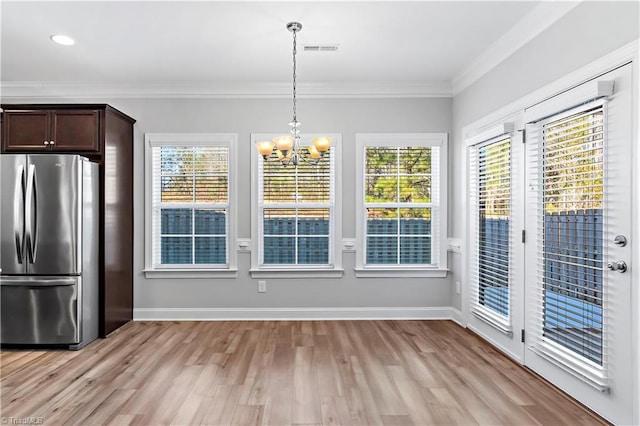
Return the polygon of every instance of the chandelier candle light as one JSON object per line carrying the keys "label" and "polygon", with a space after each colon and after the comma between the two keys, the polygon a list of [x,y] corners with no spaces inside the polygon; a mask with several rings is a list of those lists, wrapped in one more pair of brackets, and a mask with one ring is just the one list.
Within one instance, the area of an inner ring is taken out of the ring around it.
{"label": "chandelier candle light", "polygon": [[289,124],[291,127],[291,135],[279,136],[270,141],[260,141],[256,143],[258,151],[265,161],[274,160],[278,160],[285,166],[291,163],[295,166],[301,161],[316,165],[329,149],[332,141],[330,137],[317,137],[312,140],[313,145],[305,147],[308,153],[308,159],[303,154],[303,149],[300,144],[299,127],[301,123],[297,121],[296,98],[296,76],[297,32],[301,31],[302,25],[297,22],[289,22],[286,27],[289,31],[293,33],[293,116],[292,120]]}

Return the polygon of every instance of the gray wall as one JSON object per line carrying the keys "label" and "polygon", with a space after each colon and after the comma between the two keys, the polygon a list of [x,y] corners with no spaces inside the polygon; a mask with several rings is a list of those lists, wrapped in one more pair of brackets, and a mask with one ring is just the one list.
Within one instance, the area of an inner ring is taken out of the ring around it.
{"label": "gray wall", "polygon": [[[461,238],[465,217],[461,207],[461,195],[462,187],[461,174],[463,150],[462,128],[540,88],[639,38],[639,2],[583,2],[480,79],[453,98],[453,131],[451,147],[450,180],[452,187],[450,236]],[[450,254],[450,266],[456,274],[460,271],[460,254]],[[452,288],[453,307],[461,310],[461,301]],[[457,274],[452,280],[459,280]]]}
{"label": "gray wall", "polygon": [[[258,295],[256,281],[249,277],[250,253],[238,254],[238,277],[234,279],[146,279],[142,271],[144,264],[144,175],[143,140],[145,132],[229,132],[238,134],[239,199],[238,238],[250,238],[250,165],[250,133],[278,133],[286,131],[291,104],[288,99],[42,99],[41,102],[106,102],[137,119],[135,147],[135,248],[135,308],[152,308],[365,307],[453,307],[461,310],[461,301],[452,284],[461,280],[461,256],[455,252],[448,255],[450,272],[446,279],[384,279],[356,278],[354,274],[355,253],[343,253],[344,278],[340,279],[268,279],[268,293]],[[584,2],[469,87],[451,99],[300,99],[299,116],[305,132],[334,132],[343,134],[343,238],[355,237],[355,210],[352,201],[355,193],[354,156],[355,133],[363,132],[446,132],[450,134],[449,199],[449,236],[462,237],[464,213],[461,209],[462,128],[488,114],[638,38],[639,3],[635,2]],[[22,102],[39,102],[36,98]]]}
{"label": "gray wall", "polygon": [[[251,150],[255,149],[250,140],[250,133],[280,133],[288,130],[291,102],[287,99],[112,99],[108,103],[137,119],[135,147],[135,249],[135,308],[229,308],[292,307],[450,307],[450,279],[382,279],[358,278],[354,277],[355,253],[343,253],[344,278],[340,279],[267,279],[267,293],[257,294],[257,281],[249,276],[250,253],[238,253],[238,277],[233,279],[146,279],[141,271],[144,267],[144,132],[229,132],[238,134],[238,212],[238,238],[250,238],[251,210],[250,184]],[[438,99],[300,99],[298,109],[299,118],[303,125],[303,132],[343,133],[343,175],[343,238],[355,237],[355,209],[353,201],[355,194],[354,149],[356,132],[451,132],[451,98]]]}

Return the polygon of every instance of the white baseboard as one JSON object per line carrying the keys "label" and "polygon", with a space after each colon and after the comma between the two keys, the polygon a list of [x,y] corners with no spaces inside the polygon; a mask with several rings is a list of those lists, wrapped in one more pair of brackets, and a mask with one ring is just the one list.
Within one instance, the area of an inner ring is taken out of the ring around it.
{"label": "white baseboard", "polygon": [[462,327],[466,327],[466,325],[463,320],[463,315],[461,311],[454,308],[450,308],[451,312],[451,320],[455,322]]}
{"label": "white baseboard", "polygon": [[520,364],[524,364],[524,360],[517,354],[501,346],[499,342],[495,340],[489,335],[486,334],[479,329],[469,324],[467,328],[489,343],[501,352],[515,361]]}
{"label": "white baseboard", "polygon": [[378,320],[382,319],[389,320],[395,319],[404,320],[452,320],[460,322],[453,317],[460,318],[460,312],[450,307],[364,307],[324,308],[203,308],[199,309],[189,308],[134,308],[134,321],[189,321],[234,320]]}

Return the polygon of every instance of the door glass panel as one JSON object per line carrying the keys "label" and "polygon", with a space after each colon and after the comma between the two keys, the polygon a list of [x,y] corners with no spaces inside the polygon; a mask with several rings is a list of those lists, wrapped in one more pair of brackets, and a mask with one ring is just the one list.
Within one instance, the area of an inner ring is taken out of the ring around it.
{"label": "door glass panel", "polygon": [[511,186],[511,138],[507,137],[487,144],[478,148],[477,159],[478,214],[477,235],[478,246],[477,259],[478,288],[477,303],[482,306],[506,318],[509,318],[509,284],[510,232]]}
{"label": "door glass panel", "polygon": [[603,182],[603,137],[604,133],[603,106],[549,121],[543,127],[544,154],[543,159],[544,216],[543,293],[543,337],[600,366],[603,364]]}

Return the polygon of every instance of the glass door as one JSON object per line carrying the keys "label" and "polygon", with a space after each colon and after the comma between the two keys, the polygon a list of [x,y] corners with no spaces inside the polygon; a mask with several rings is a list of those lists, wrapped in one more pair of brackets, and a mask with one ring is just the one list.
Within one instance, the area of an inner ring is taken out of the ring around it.
{"label": "glass door", "polygon": [[[631,66],[627,65],[542,103],[528,111],[527,140],[527,231],[532,237],[525,247],[526,271],[526,338],[525,364],[615,424],[628,424],[632,421],[631,338],[631,274],[629,270],[630,247],[622,242],[630,235],[631,207],[630,203],[632,122],[631,117]],[[603,87],[611,87],[615,89],[608,94],[598,91]]]}
{"label": "glass door", "polygon": [[521,232],[523,228],[522,187],[524,167],[522,141],[522,132],[514,131],[516,122],[506,122],[468,141],[469,187],[469,229],[470,251],[468,261],[470,266],[468,274],[469,290],[468,308],[471,314],[468,319],[468,326],[515,359],[523,361],[523,346],[521,335],[524,320],[523,299],[524,295]]}

